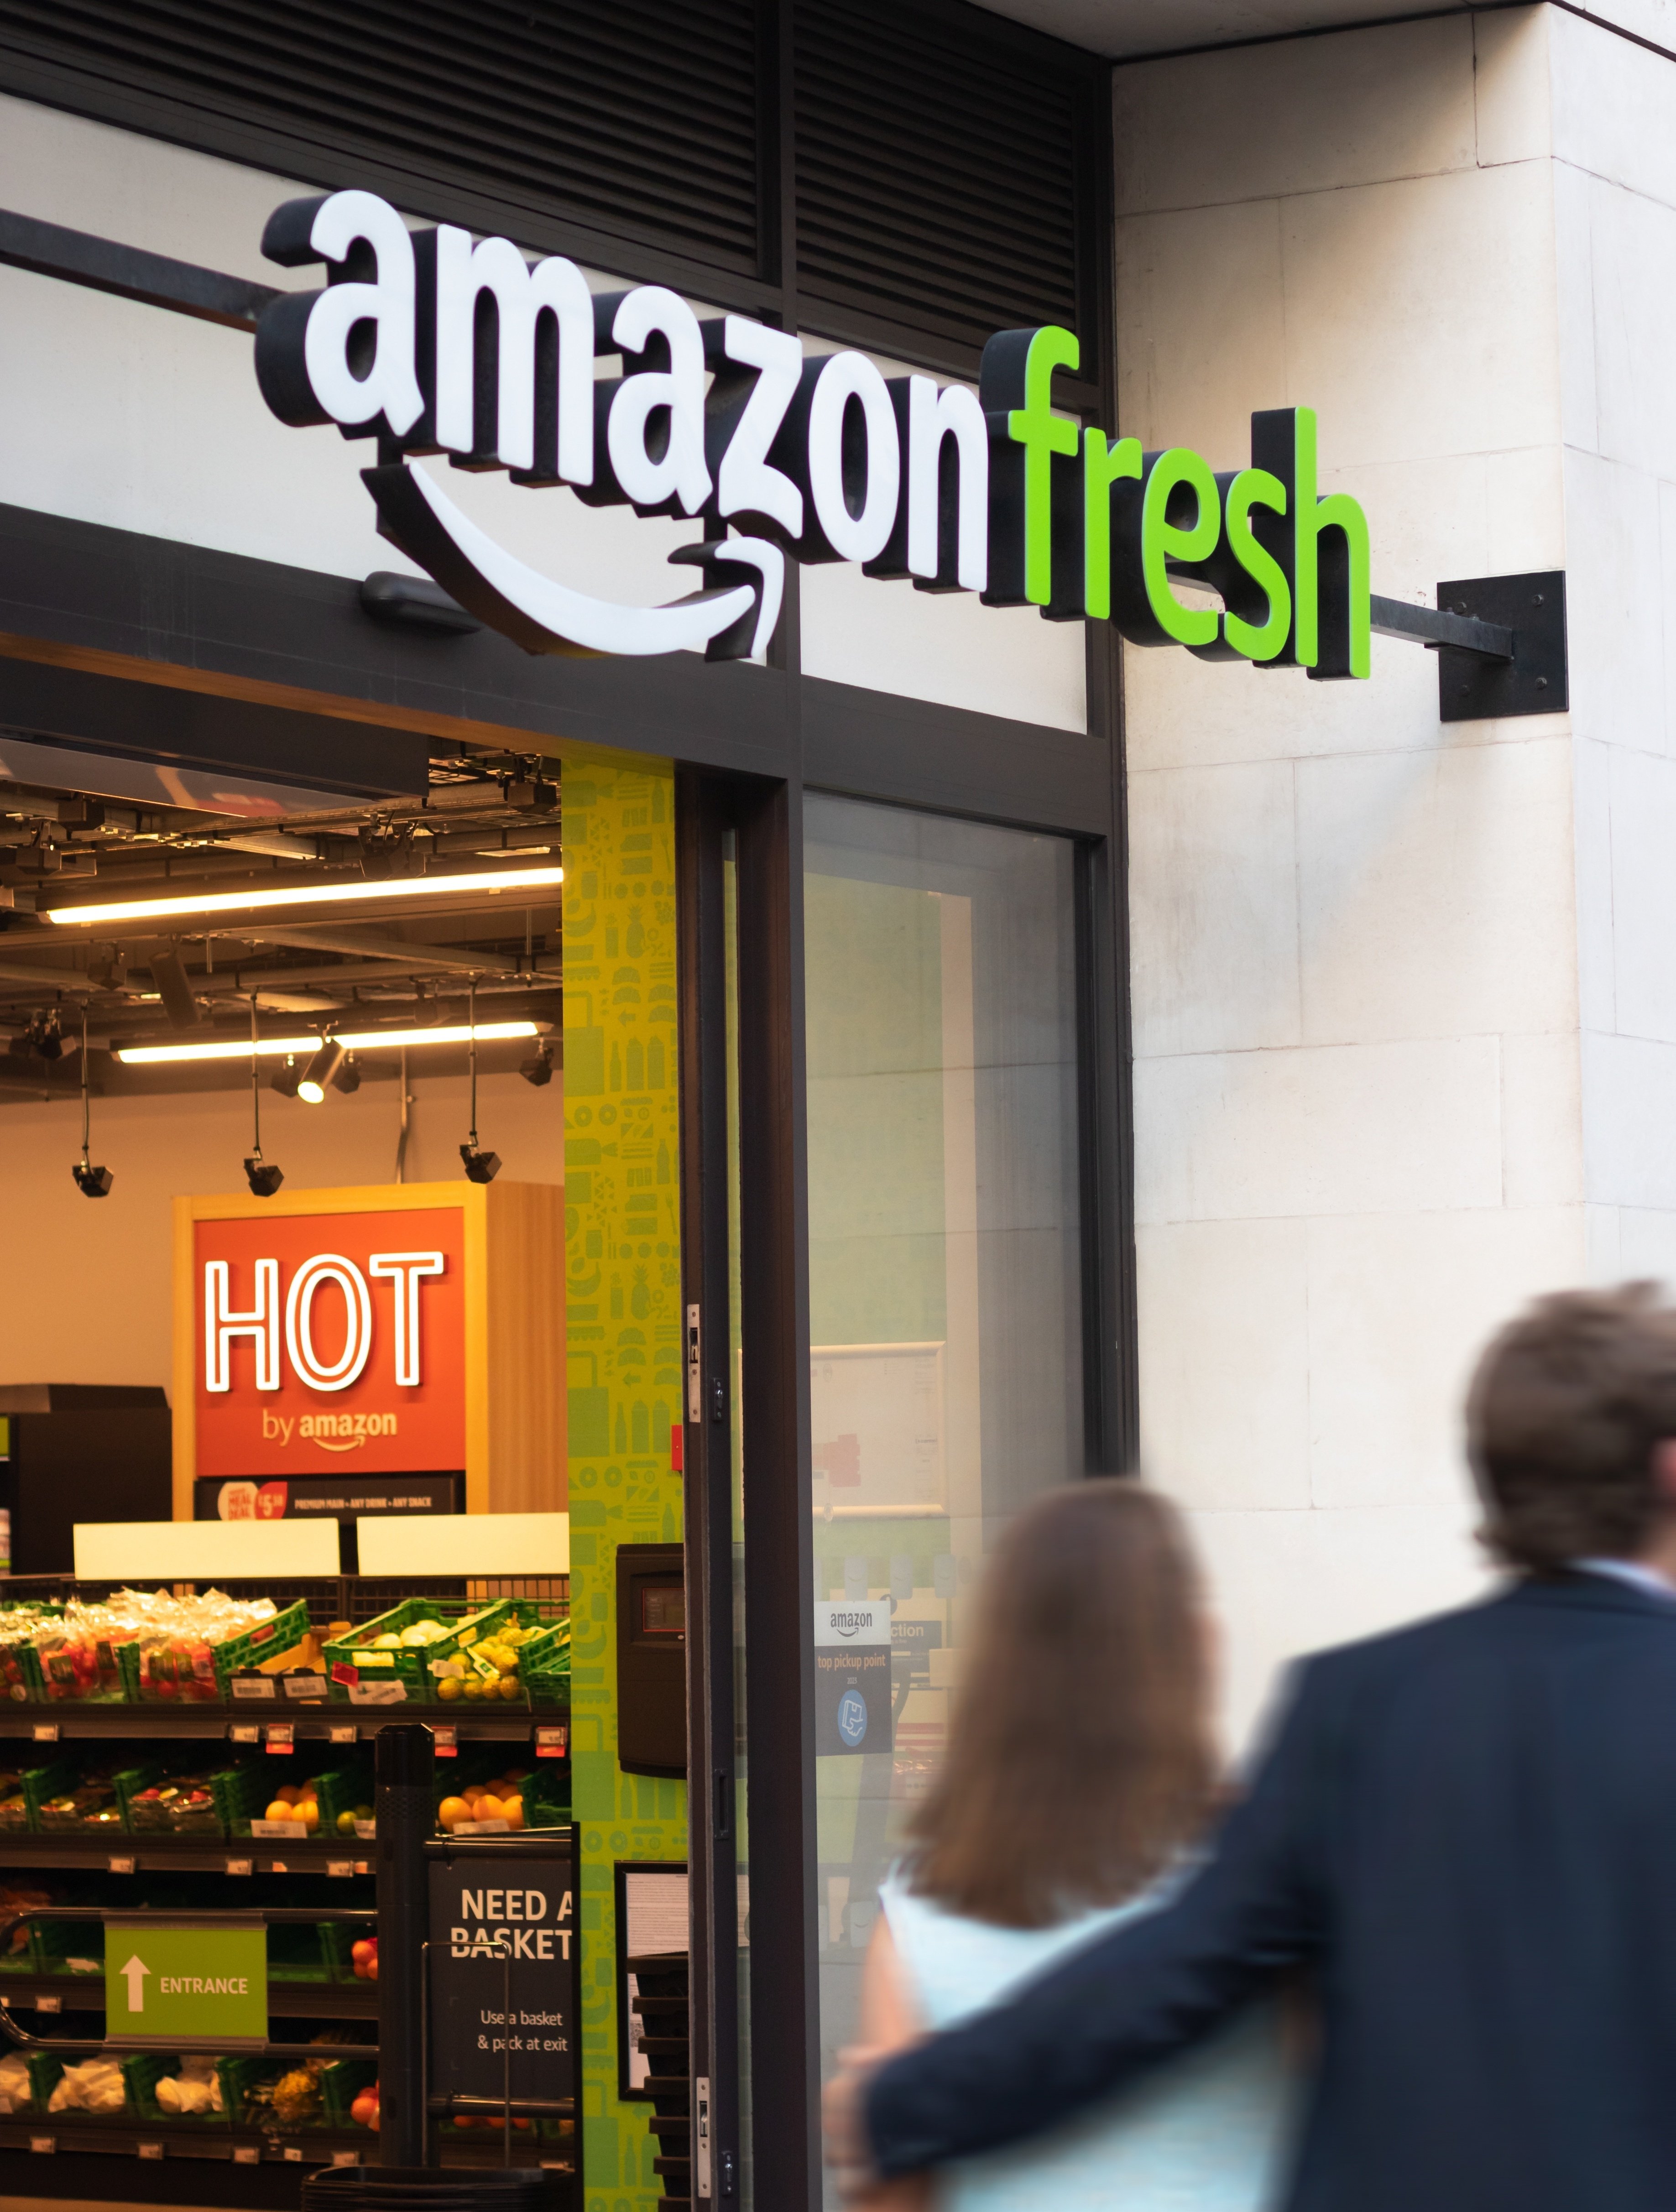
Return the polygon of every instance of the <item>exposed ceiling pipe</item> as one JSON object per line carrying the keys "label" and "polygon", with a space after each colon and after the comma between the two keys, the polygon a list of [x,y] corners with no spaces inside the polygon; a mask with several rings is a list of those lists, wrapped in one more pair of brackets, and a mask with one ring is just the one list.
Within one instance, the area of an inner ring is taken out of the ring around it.
{"label": "exposed ceiling pipe", "polygon": [[471,974],[513,972],[519,955],[466,952],[446,947],[410,944],[402,940],[241,921],[238,934],[247,941],[361,956],[368,960],[403,963],[411,969]]}

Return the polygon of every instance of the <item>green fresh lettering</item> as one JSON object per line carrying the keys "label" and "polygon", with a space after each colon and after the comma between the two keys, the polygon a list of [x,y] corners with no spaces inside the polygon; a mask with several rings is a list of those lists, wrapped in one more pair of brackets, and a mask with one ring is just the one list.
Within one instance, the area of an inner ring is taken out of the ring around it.
{"label": "green fresh lettering", "polygon": [[[1151,615],[1166,638],[1191,647],[1213,644],[1219,634],[1221,617],[1216,609],[1183,607],[1171,590],[1167,562],[1204,562],[1214,553],[1221,534],[1221,503],[1215,478],[1207,461],[1189,448],[1171,448],[1159,454],[1147,475],[1141,514],[1141,567],[1146,598]],[[1187,527],[1169,520],[1169,511],[1178,487],[1192,492],[1197,503],[1194,519]]]}
{"label": "green fresh lettering", "polygon": [[1370,675],[1370,541],[1366,516],[1357,500],[1344,492],[1318,498],[1316,417],[1314,410],[1303,406],[1295,410],[1294,539],[1295,659],[1313,672],[1321,659],[1320,641],[1321,537],[1332,530],[1341,533],[1341,542],[1330,550],[1329,602],[1348,631],[1343,665],[1323,669],[1322,673],[1366,678]]}
{"label": "green fresh lettering", "polygon": [[1142,476],[1142,449],[1138,437],[1122,437],[1108,448],[1103,431],[1090,427],[1084,434],[1084,611],[1090,619],[1108,619],[1111,610],[1111,485],[1117,481]]}
{"label": "green fresh lettering", "polygon": [[1250,508],[1260,506],[1284,517],[1287,510],[1286,488],[1267,471],[1248,467],[1232,478],[1224,501],[1225,541],[1237,565],[1267,600],[1267,619],[1260,625],[1253,624],[1231,610],[1224,617],[1223,634],[1228,644],[1242,656],[1258,664],[1273,659],[1284,646],[1291,622],[1291,597],[1283,568],[1252,534]]}
{"label": "green fresh lettering", "polygon": [[1025,596],[1028,602],[1046,607],[1052,599],[1052,471],[1054,454],[1076,455],[1079,442],[1076,424],[1052,412],[1052,378],[1056,368],[1078,369],[1081,354],[1076,335],[1059,325],[1043,325],[1032,334],[1026,362],[1023,407],[1008,411],[1007,435],[1025,448],[1024,482]]}

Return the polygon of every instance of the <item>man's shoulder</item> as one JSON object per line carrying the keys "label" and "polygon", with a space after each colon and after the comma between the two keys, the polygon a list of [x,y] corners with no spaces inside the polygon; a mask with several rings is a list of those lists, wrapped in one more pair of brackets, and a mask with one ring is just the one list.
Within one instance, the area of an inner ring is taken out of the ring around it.
{"label": "man's shoulder", "polygon": [[1547,1582],[1518,1581],[1503,1584],[1471,1603],[1309,1655],[1299,1663],[1300,1690],[1327,1697],[1441,1663],[1453,1664],[1478,1654],[1563,1642],[1630,1646],[1639,1662],[1660,1659],[1676,1668],[1676,1592],[1667,1600],[1602,1577],[1578,1572]]}

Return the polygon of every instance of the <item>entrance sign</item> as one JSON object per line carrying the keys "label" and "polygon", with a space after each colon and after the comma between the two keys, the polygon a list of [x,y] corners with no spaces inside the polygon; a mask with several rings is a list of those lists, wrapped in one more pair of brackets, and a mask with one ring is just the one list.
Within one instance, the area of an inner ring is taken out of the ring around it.
{"label": "entrance sign", "polygon": [[108,1915],[105,1921],[106,2040],[112,2044],[179,2037],[184,2048],[195,2041],[263,2044],[268,2033],[266,1930],[263,1924],[230,1917],[223,1923],[168,1923],[148,1914]]}
{"label": "entrance sign", "polygon": [[578,1969],[574,1863],[563,1851],[476,1844],[429,1848],[429,1948],[430,2095],[494,2102],[562,2104],[575,2095]]}
{"label": "entrance sign", "polygon": [[[1366,516],[1348,494],[1318,495],[1315,416],[1305,407],[1254,414],[1250,467],[1223,473],[1183,447],[1153,453],[1054,412],[1053,377],[1081,364],[1077,335],[1055,325],[1000,332],[985,346],[977,393],[916,375],[887,379],[865,355],[845,350],[805,359],[798,337],[732,314],[706,319],[659,284],[593,295],[575,264],[555,255],[531,265],[513,243],[446,225],[415,232],[377,195],[355,189],[285,203],[269,218],[262,250],[287,268],[325,264],[325,289],[281,295],[262,312],[254,354],[260,391],[279,420],[378,440],[377,464],[361,471],[386,536],[483,621],[532,652],[651,654],[702,646],[712,660],[762,653],[778,621],[786,556],[806,563],[844,561],[932,592],[972,591],[991,606],[1035,605],[1048,618],[1108,620],[1134,644],[1183,646],[1203,657],[1303,667],[1318,678],[1369,674],[1369,549]],[[630,505],[638,514],[702,519],[706,537],[669,557],[700,571],[700,590],[662,606],[625,607],[558,584],[508,551],[462,512],[417,459],[438,454],[470,471],[505,470],[522,487],[569,486],[586,505]],[[596,380],[596,356],[616,362],[622,374]]]}

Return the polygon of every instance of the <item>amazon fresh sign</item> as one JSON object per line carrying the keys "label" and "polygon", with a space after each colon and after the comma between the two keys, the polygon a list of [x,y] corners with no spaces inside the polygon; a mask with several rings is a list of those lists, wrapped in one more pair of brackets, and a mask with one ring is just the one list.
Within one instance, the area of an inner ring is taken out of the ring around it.
{"label": "amazon fresh sign", "polygon": [[[1048,619],[1109,621],[1130,641],[1335,678],[1369,674],[1369,541],[1363,510],[1346,494],[1318,492],[1315,416],[1305,407],[1254,414],[1249,466],[1223,472],[1185,447],[1151,452],[1055,412],[1054,376],[1081,367],[1078,337],[1056,325],[1001,331],[985,346],[977,394],[916,374],[888,380],[864,354],[842,350],[805,359],[798,337],[735,314],[705,320],[661,285],[594,295],[577,266],[556,255],[531,264],[512,242],[446,226],[415,232],[376,195],[349,190],[282,204],[267,223],[263,251],[284,267],[325,266],[325,289],[283,295],[264,311],[255,343],[259,388],[280,420],[378,440],[377,463],[362,471],[384,534],[482,620],[531,651],[646,654],[702,647],[712,659],[764,652],[780,615],[786,561],[841,562],[932,592],[972,592],[991,606],[1036,606]],[[704,522],[704,540],[670,556],[697,572],[698,590],[664,605],[628,607],[565,586],[514,556],[465,514],[418,458],[436,455],[532,489],[568,485],[584,503]]]}
{"label": "amazon fresh sign", "polygon": [[268,2036],[266,1929],[247,1922],[161,1923],[150,1914],[111,1915],[105,1920],[106,2040],[114,2045],[163,2040],[184,2048],[203,2042],[262,2044]]}

